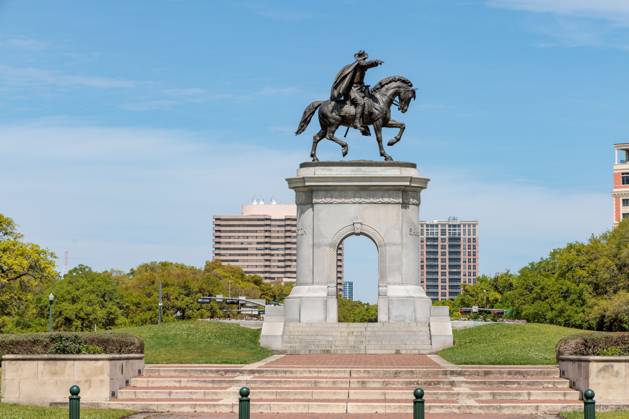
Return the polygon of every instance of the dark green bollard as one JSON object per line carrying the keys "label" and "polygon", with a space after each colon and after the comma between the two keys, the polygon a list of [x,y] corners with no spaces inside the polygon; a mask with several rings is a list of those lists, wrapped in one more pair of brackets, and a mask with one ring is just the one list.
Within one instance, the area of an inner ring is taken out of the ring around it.
{"label": "dark green bollard", "polygon": [[240,396],[239,403],[239,419],[250,419],[250,398],[249,400],[250,391],[248,387],[242,387],[239,391]]}
{"label": "dark green bollard", "polygon": [[588,389],[583,393],[584,407],[584,419],[595,419],[595,399],[594,401],[595,394],[592,389]]}
{"label": "dark green bollard", "polygon": [[71,395],[69,397],[69,419],[80,419],[80,399],[79,392],[80,394],[80,389],[77,385],[73,385],[69,390]]}
{"label": "dark green bollard", "polygon": [[425,419],[424,408],[424,402],[423,398],[424,396],[424,392],[422,388],[418,388],[414,390],[414,395],[415,399],[413,403],[413,419]]}

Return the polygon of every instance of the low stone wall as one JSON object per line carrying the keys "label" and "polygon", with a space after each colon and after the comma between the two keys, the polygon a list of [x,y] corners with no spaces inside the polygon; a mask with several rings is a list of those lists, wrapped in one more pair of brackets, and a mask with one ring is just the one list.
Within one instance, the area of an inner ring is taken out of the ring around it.
{"label": "low stone wall", "polygon": [[573,356],[563,355],[558,357],[560,373],[561,377],[569,379],[571,387],[578,390],[583,391],[589,388],[595,390],[597,402],[610,403],[629,403],[629,356]]}
{"label": "low stone wall", "polygon": [[144,368],[144,354],[113,354],[111,355],[3,355],[2,360],[2,402],[10,403],[47,405],[56,402],[67,402],[70,385],[77,384],[81,390],[80,396],[83,401],[108,401],[117,395],[118,389],[127,385],[130,378],[140,375]]}

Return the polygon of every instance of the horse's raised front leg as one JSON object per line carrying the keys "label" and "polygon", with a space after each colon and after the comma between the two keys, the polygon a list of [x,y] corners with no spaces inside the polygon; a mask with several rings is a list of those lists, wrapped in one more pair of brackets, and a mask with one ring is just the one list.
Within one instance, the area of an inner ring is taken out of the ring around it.
{"label": "horse's raised front leg", "polygon": [[389,155],[387,154],[384,148],[382,140],[382,127],[381,123],[374,123],[373,126],[374,126],[374,130],[378,144],[380,155],[382,158],[383,156],[385,161],[391,161],[394,159]]}
{"label": "horse's raised front leg", "polygon": [[313,163],[319,161],[316,154],[317,147],[318,143],[325,135],[325,130],[321,129],[318,133],[313,136],[313,141],[310,155],[312,159]]}
{"label": "horse's raised front leg", "polygon": [[393,120],[389,120],[384,126],[384,127],[391,128],[399,128],[399,132],[398,133],[395,137],[388,141],[387,145],[389,146],[393,146],[394,145],[401,140],[403,134],[405,130],[405,125],[404,123]]}
{"label": "horse's raised front leg", "polygon": [[342,154],[344,158],[348,153],[348,146],[346,142],[339,138],[335,137],[335,133],[338,126],[334,127],[332,127],[328,128],[326,138],[336,143],[342,147]]}

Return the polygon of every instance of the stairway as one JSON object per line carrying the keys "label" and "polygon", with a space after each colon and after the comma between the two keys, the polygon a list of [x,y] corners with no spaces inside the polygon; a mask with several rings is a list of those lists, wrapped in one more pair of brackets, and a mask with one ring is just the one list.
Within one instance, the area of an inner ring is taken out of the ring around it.
{"label": "stairway", "polygon": [[383,354],[428,353],[432,352],[429,327],[424,324],[412,323],[286,323],[284,327],[283,348],[289,354],[327,353],[340,354]]}
{"label": "stairway", "polygon": [[[425,390],[426,410],[431,413],[555,414],[561,411],[580,409],[579,392],[569,389],[567,380],[559,378],[558,370],[555,366],[446,367],[429,362],[416,366],[375,367],[366,365],[347,368],[332,366],[299,365],[300,355],[289,355],[261,366],[175,365],[148,365],[143,375],[132,379],[128,387],[119,390],[116,400],[98,405],[144,411],[199,412],[230,413],[238,411],[238,388],[248,386],[251,390],[251,411],[255,413],[411,413],[414,388],[421,387]],[[386,355],[392,362],[383,361],[388,365],[395,364],[396,355]]]}

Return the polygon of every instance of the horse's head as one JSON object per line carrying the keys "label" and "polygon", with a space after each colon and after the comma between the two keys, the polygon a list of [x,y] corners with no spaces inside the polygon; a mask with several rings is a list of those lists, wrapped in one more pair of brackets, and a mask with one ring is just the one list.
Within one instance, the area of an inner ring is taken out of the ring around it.
{"label": "horse's head", "polygon": [[416,99],[416,88],[408,87],[401,90],[398,94],[399,99],[398,110],[403,113],[407,111],[410,104],[410,101]]}

